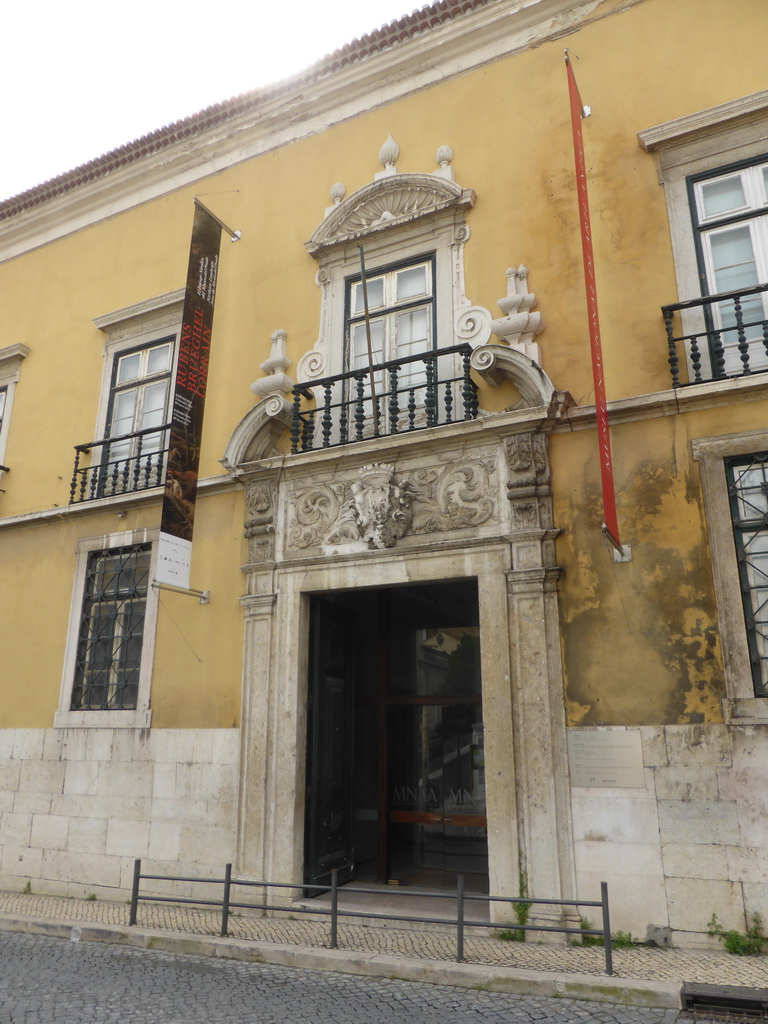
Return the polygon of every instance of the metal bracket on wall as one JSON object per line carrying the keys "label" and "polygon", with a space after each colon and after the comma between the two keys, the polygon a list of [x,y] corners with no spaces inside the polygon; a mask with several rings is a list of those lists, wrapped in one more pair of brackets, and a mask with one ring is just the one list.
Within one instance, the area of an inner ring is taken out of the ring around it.
{"label": "metal bracket on wall", "polygon": [[193,596],[198,596],[200,605],[206,605],[210,603],[210,590],[200,590],[177,587],[154,580],[150,585],[155,589],[168,591]]}

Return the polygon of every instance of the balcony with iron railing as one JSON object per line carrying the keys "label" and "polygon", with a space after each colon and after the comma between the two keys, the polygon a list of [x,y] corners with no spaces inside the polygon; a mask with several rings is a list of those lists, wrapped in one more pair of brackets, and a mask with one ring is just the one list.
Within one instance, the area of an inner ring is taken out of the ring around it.
{"label": "balcony with iron railing", "polygon": [[297,384],[292,388],[293,401],[290,426],[291,450],[293,454],[338,446],[378,437],[389,437],[456,422],[474,420],[478,414],[477,386],[470,376],[471,348],[467,343],[373,365],[370,369],[358,369]]}
{"label": "balcony with iron railing", "polygon": [[[170,424],[150,427],[131,433],[75,446],[75,461],[70,490],[70,504],[146,490],[163,485],[169,441]],[[82,464],[89,455],[88,464]]]}
{"label": "balcony with iron railing", "polygon": [[768,371],[768,283],[754,287],[661,306],[667,334],[668,360],[674,388],[730,379]]}

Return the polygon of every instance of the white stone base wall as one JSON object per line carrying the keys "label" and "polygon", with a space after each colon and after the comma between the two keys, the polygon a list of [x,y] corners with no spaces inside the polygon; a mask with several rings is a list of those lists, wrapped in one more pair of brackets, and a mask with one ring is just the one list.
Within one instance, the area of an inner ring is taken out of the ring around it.
{"label": "white stone base wall", "polygon": [[[124,899],[130,894],[135,858],[142,858],[142,872],[220,878],[225,864],[234,860],[236,834],[239,757],[239,730],[24,729],[0,731],[0,888],[22,890],[28,882],[33,892]],[[174,883],[172,893],[191,895],[191,883]],[[152,891],[159,894],[171,888],[163,883],[152,883]]]}
{"label": "white stone base wall", "polygon": [[[134,859],[141,857],[145,873],[220,878],[225,864],[235,860],[240,742],[239,730],[52,729],[48,730],[0,730],[0,888],[66,895],[126,899],[131,887]],[[677,946],[716,945],[718,940],[707,938],[707,923],[715,912],[723,927],[743,931],[756,911],[768,926],[768,726],[689,726],[641,727],[645,788],[571,788],[578,897],[598,900],[601,880],[608,881],[613,931],[623,930],[642,940],[664,928]],[[155,882],[145,888],[157,894],[212,896],[209,887]],[[597,925],[600,911],[581,911]]]}
{"label": "white stone base wall", "polygon": [[[598,900],[600,880],[608,881],[612,931],[622,930],[643,941],[654,934],[648,929],[669,928],[671,941],[678,946],[716,946],[718,940],[707,937],[707,923],[715,912],[723,928],[743,931],[756,911],[768,928],[768,726],[691,725],[641,728],[645,789],[571,787],[578,896]],[[581,912],[598,922],[599,910]]]}

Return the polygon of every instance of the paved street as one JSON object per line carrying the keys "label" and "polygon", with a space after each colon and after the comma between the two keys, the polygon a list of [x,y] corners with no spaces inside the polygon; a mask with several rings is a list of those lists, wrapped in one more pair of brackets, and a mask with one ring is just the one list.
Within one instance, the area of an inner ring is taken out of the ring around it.
{"label": "paved street", "polygon": [[518,996],[415,983],[379,980],[323,971],[311,971],[95,943],[0,932],[0,1024],[225,1024],[289,1024],[310,1021],[314,1024],[466,1024],[473,1021],[484,1024],[564,1024],[568,1022],[618,1024],[674,1024],[678,1011],[637,1008],[531,996]]}

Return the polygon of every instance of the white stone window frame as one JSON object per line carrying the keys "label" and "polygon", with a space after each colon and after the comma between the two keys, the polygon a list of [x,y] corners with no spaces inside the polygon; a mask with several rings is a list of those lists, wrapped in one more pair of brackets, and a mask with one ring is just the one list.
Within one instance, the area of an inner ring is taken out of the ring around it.
{"label": "white stone window frame", "polygon": [[[695,178],[691,181],[692,203],[698,247],[707,284],[706,288],[711,294],[768,283],[768,203],[766,199],[768,187],[764,172],[768,169],[767,140],[763,152],[756,160],[722,169],[722,173]],[[751,252],[751,261],[744,260],[741,271],[748,276],[747,267],[751,264],[757,279],[753,282],[730,283],[727,287],[717,287],[714,246],[718,238],[739,231],[748,233]],[[706,215],[704,207],[704,190],[708,185],[738,178],[747,201],[745,205],[726,212]],[[749,365],[752,373],[768,370],[768,363],[760,329],[754,327],[746,331],[749,348]],[[742,373],[741,354],[738,348],[736,331],[732,328],[723,335],[725,366],[726,374]],[[763,293],[742,299],[743,316],[746,322],[765,318],[768,313],[768,293]],[[713,327],[724,329],[723,318],[720,304],[715,303],[709,309]]]}
{"label": "white stone window frame", "polygon": [[[360,275],[359,246],[363,244],[367,276],[399,262],[415,262],[434,256],[435,342],[438,350],[466,343],[472,348],[471,368],[493,388],[510,380],[519,391],[521,407],[549,407],[555,390],[541,365],[539,346],[535,339],[545,327],[541,314],[533,311],[538,298],[527,290],[528,268],[524,265],[506,270],[507,296],[497,302],[504,315],[495,319],[487,308],[471,304],[464,290],[464,247],[471,234],[465,218],[475,201],[475,193],[454,183],[450,161],[453,155],[449,147],[440,147],[435,156],[442,167],[435,173],[398,172],[394,164],[398,148],[390,137],[378,156],[386,170],[344,199],[345,187],[337,182],[329,192],[334,202],[305,245],[319,266],[315,280],[322,293],[318,340],[297,361],[295,380],[313,390],[317,408],[324,404],[323,389],[315,382],[345,372],[346,312],[346,280]],[[267,376],[251,385],[252,391],[263,399],[238,423],[221,461],[230,473],[241,464],[275,454],[280,437],[292,420],[292,403],[285,398],[295,384],[284,372],[291,363],[285,355],[286,331],[274,331],[271,357],[260,366]],[[461,357],[456,355],[452,376],[460,377]],[[480,407],[479,417],[488,414]],[[499,343],[490,342],[493,334]]]}
{"label": "white stone window frame", "polygon": [[175,339],[173,360],[170,377],[172,384],[175,379],[184,296],[184,288],[94,318],[93,323],[105,336],[103,355],[102,379],[93,440],[104,439],[109,414],[114,368],[118,357],[134,349],[138,349],[172,337]]}
{"label": "white stone window frame", "polygon": [[768,430],[697,439],[691,442],[693,456],[699,465],[712,568],[726,687],[724,706],[726,721],[750,724],[768,724],[768,698],[755,696],[752,668],[750,662],[742,592],[740,583],[725,464],[727,458],[768,450]]}
{"label": "white stone window frame", "polygon": [[[306,246],[320,265],[315,279],[321,290],[320,330],[317,342],[298,362],[297,379],[302,382],[342,373],[345,369],[345,301],[347,280],[360,275],[359,245],[364,247],[366,276],[374,277],[378,270],[399,263],[414,263],[434,256],[434,283],[436,348],[447,348],[466,341],[474,347],[487,341],[490,336],[490,315],[487,310],[472,306],[466,296],[464,280],[464,247],[469,237],[469,228],[465,222],[465,211],[474,204],[474,194],[446,181],[437,175],[401,173],[371,183],[352,195],[337,208],[340,215],[350,206],[350,216],[346,224],[342,216],[326,238],[323,233],[324,226],[334,218],[334,208]],[[408,194],[424,196],[434,187],[440,190],[432,205],[426,202],[422,208],[404,215],[385,216],[388,204],[395,210],[407,208]],[[351,209],[356,202],[363,209],[385,214],[364,228],[358,210]]]}
{"label": "white stone window frame", "polygon": [[[17,343],[0,349],[0,389],[5,391],[5,402],[0,429],[0,466],[4,466],[8,434],[10,426],[14,394],[19,378],[22,361],[29,355],[29,350],[25,345]],[[0,468],[0,486],[5,472]]]}
{"label": "white stone window frame", "polygon": [[[689,179],[695,176],[716,172],[742,162],[756,161],[766,153],[768,133],[768,89],[760,92],[638,132],[639,143],[647,152],[658,153],[659,182],[665,189],[672,248],[679,301],[688,301],[702,296],[697,234],[693,225]],[[685,333],[705,330],[705,318],[702,309],[683,311],[682,323]],[[709,353],[704,355],[708,369]]]}
{"label": "white stone window frame", "polygon": [[[77,544],[75,570],[58,709],[54,717],[54,728],[150,728],[151,722],[150,699],[159,598],[157,588],[150,583],[154,579],[157,554],[158,528],[136,530],[81,539]],[[89,555],[95,551],[107,550],[149,543],[151,548],[149,579],[145,610],[143,640],[136,709],[72,710],[70,706],[75,675],[81,616],[84,598]]]}

